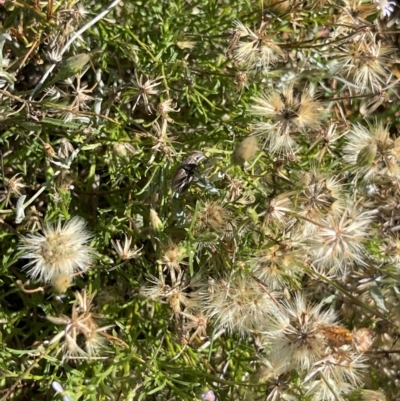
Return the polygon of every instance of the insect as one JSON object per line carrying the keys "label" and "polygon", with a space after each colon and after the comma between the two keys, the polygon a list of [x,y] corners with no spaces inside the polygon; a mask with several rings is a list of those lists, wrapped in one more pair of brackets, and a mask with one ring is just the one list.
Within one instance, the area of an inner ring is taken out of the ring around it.
{"label": "insect", "polygon": [[319,328],[322,332],[324,334],[325,338],[330,346],[336,347],[340,347],[347,344],[352,344],[353,336],[351,332],[347,328],[339,326],[321,325],[320,324]]}
{"label": "insect", "polygon": [[200,163],[208,158],[200,151],[196,151],[189,156],[180,164],[173,177],[171,183],[173,192],[176,194],[180,194],[186,191],[189,187],[194,177],[194,175]]}

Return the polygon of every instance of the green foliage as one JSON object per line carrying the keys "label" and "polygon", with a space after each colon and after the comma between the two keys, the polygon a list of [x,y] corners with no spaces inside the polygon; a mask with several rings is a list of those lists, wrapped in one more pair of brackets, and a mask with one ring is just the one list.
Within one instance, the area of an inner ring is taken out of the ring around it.
{"label": "green foliage", "polygon": [[0,400],[196,400],[212,390],[218,400],[343,400],[396,399],[398,360],[400,248],[398,207],[400,200],[399,84],[397,7],[387,3],[389,17],[368,0],[263,1],[155,0],[114,3],[67,1],[31,2],[8,0],[3,4],[0,43],[0,140],[3,188],[0,197],[0,307]]}

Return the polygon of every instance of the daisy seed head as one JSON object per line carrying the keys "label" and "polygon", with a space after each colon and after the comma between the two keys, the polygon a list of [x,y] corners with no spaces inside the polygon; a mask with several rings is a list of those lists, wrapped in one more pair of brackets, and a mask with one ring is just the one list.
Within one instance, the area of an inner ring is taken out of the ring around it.
{"label": "daisy seed head", "polygon": [[52,281],[54,277],[62,273],[70,275],[82,272],[90,266],[93,260],[94,250],[88,243],[92,237],[86,227],[86,223],[82,218],[75,216],[66,223],[62,225],[60,220],[56,226],[50,224],[46,224],[43,230],[43,234],[29,234],[22,238],[20,248],[23,252],[21,258],[31,260],[23,269],[29,269],[27,274],[30,278],[39,280],[47,283]]}

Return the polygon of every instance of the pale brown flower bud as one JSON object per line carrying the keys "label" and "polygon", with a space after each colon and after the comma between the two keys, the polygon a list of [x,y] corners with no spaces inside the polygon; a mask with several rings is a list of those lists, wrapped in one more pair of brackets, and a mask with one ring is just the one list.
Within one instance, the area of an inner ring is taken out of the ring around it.
{"label": "pale brown flower bud", "polygon": [[258,142],[255,136],[250,136],[241,142],[235,149],[232,156],[232,160],[234,164],[243,165],[246,161],[255,156],[258,150],[259,150],[258,146]]}

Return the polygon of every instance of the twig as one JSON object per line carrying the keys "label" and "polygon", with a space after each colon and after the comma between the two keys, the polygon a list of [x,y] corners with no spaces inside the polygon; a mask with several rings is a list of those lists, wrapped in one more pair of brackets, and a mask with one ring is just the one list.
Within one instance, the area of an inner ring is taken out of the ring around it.
{"label": "twig", "polygon": [[31,293],[40,292],[44,292],[45,288],[43,287],[39,287],[32,289],[28,289],[24,286],[31,284],[30,283],[29,279],[26,283],[22,283],[22,281],[21,280],[17,280],[16,283],[19,288],[25,293]]}

